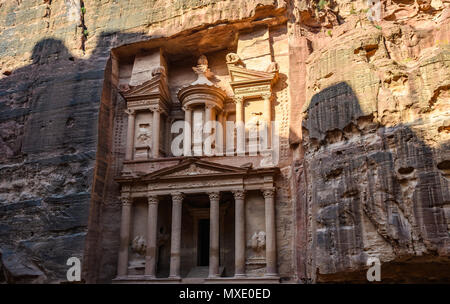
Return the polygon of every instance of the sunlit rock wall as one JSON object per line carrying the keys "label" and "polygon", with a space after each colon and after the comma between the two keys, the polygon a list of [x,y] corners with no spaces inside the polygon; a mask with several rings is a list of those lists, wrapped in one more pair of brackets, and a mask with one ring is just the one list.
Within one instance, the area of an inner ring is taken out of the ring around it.
{"label": "sunlit rock wall", "polygon": [[427,8],[414,1],[384,1],[381,22],[370,23],[360,8],[363,3],[338,1],[322,10],[322,18],[297,1],[298,31],[316,29],[316,34],[307,33],[296,39],[309,47],[304,60],[305,95],[302,110],[302,141],[299,148],[304,154],[303,161],[297,162],[299,227],[308,233],[300,235],[298,242],[299,275],[313,281],[366,281],[366,262],[369,257],[378,257],[382,264],[381,276],[383,282],[446,281],[450,280],[449,267],[450,239],[449,235],[450,213],[449,165],[450,155],[450,11],[447,3],[433,1]]}

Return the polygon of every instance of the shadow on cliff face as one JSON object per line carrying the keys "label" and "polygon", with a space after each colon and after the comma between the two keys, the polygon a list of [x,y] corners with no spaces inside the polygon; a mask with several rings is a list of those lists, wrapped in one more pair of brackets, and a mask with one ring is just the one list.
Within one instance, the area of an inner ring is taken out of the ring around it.
{"label": "shadow on cliff face", "polygon": [[97,148],[97,121],[105,71],[110,50],[111,32],[99,37],[97,46],[90,58],[80,59],[72,55],[61,41],[54,39],[43,39],[34,46],[30,60],[31,64],[7,73],[0,81],[0,261],[1,281],[12,282],[48,282],[66,280],[67,258],[74,256],[82,259],[89,214],[90,191]]}
{"label": "shadow on cliff face", "polygon": [[[34,46],[29,65],[6,73],[0,81],[0,273],[0,282],[53,282],[66,280],[67,259],[71,257],[81,258],[83,269],[88,272],[92,282],[107,282],[115,275],[117,259],[119,227],[116,219],[120,217],[120,204],[117,200],[114,185],[104,183],[107,174],[112,174],[110,164],[105,160],[111,151],[110,115],[120,111],[114,108],[123,106],[123,100],[117,100],[116,90],[111,84],[111,66],[110,53],[112,48],[124,44],[149,40],[153,37],[134,33],[106,32],[96,36],[96,46],[89,57],[79,58],[70,53],[62,41],[50,38],[41,40]],[[93,176],[99,179],[94,192],[99,194],[101,198],[92,199]],[[89,225],[91,237],[86,236]],[[90,248],[84,256],[84,247]],[[95,166],[96,154],[99,158]]]}
{"label": "shadow on cliff face", "polygon": [[448,160],[442,158],[450,143],[444,143],[441,149],[431,148],[424,143],[410,127],[401,124],[394,127],[387,127],[377,124],[372,114],[364,114],[352,89],[347,83],[339,83],[318,93],[312,97],[303,122],[304,150],[303,176],[299,179],[301,191],[299,197],[303,198],[301,210],[312,217],[307,227],[313,241],[307,248],[300,249],[300,267],[308,268],[311,275],[316,277],[317,282],[338,281],[366,281],[366,261],[369,256],[379,257],[382,263],[381,274],[382,282],[396,281],[403,282],[450,281],[450,272],[442,272],[443,267],[449,268],[450,240],[444,207],[450,203],[449,184],[442,170]]}

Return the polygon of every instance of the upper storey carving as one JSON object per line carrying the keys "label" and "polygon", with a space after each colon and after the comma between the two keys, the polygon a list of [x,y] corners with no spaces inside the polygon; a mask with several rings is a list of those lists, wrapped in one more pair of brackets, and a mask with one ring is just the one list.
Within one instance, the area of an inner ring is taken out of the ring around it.
{"label": "upper storey carving", "polygon": [[221,110],[223,109],[223,104],[226,97],[226,94],[224,90],[217,86],[209,80],[215,75],[210,70],[208,66],[208,61],[206,55],[201,55],[197,62],[197,66],[192,68],[197,75],[197,79],[188,85],[184,86],[179,90],[177,95],[183,107],[185,108],[196,105],[211,105]]}
{"label": "upper storey carving", "polygon": [[164,111],[169,112],[170,106],[172,102],[171,99],[168,87],[168,82],[165,68],[162,66],[157,66],[152,71],[152,78],[138,85],[134,86],[127,85],[120,88],[120,92],[121,94],[127,102],[127,108],[136,110],[145,109],[155,105],[161,107]]}
{"label": "upper storey carving", "polygon": [[244,65],[238,55],[234,53],[229,53],[226,58],[228,69],[231,80],[230,84],[236,97],[238,98],[243,97],[243,98],[250,97],[260,97],[272,93],[272,87],[278,79],[278,72],[279,68],[277,63],[273,62],[269,64],[265,71],[259,71],[245,68]]}

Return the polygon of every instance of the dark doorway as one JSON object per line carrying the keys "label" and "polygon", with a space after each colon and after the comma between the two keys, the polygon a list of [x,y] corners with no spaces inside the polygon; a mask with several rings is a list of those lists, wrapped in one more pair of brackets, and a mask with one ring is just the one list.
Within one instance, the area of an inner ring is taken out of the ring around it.
{"label": "dark doorway", "polygon": [[210,236],[210,223],[209,219],[200,219],[198,222],[198,246],[197,250],[198,256],[198,266],[209,266],[209,258]]}

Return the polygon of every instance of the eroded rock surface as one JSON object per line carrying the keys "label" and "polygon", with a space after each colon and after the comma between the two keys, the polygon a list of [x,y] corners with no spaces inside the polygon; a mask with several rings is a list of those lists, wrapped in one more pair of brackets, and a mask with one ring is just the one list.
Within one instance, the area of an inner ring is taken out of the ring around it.
{"label": "eroded rock surface", "polygon": [[[385,4],[388,15],[375,26],[350,13],[344,24],[324,33],[325,45],[316,35],[309,38],[313,51],[306,63],[306,101],[303,107],[303,139],[304,163],[298,169],[299,195],[305,201],[298,206],[307,231],[302,240],[308,249],[300,250],[299,260],[306,269],[305,275],[319,281],[365,281],[363,271],[368,257],[375,256],[381,259],[385,281],[407,281],[449,280],[448,271],[443,272],[438,269],[449,269],[448,259],[450,247],[448,207],[450,199],[449,178],[446,169],[450,153],[450,137],[446,130],[450,113],[449,82],[449,9],[440,4],[433,8],[420,5],[408,7],[394,1]],[[407,20],[392,16],[392,11],[398,11],[398,7],[412,11]],[[436,268],[423,266],[423,260],[440,266]]]}
{"label": "eroded rock surface", "polygon": [[[128,52],[157,44],[169,49],[179,48],[197,54],[221,50],[221,45],[233,40],[236,32],[261,26],[278,27],[268,39],[283,41],[275,45],[289,63],[289,71],[283,71],[278,94],[287,101],[280,108],[288,119],[282,122],[288,131],[283,136],[283,174],[292,184],[285,183],[286,191],[297,195],[281,198],[297,207],[294,213],[284,209],[284,219],[277,229],[281,235],[286,225],[294,225],[296,234],[281,244],[282,258],[296,266],[296,280],[307,282],[364,281],[367,256],[380,257],[386,279],[394,281],[449,281],[449,268],[450,179],[450,4],[448,0],[383,1],[382,21],[371,24],[366,17],[366,1],[337,0],[253,1],[84,1],[84,14],[79,1],[0,0],[0,282],[59,282],[65,280],[67,258],[74,256],[82,259],[84,272],[92,282],[110,282],[116,271],[117,255],[102,252],[102,245],[118,248],[117,220],[121,206],[96,199],[107,196],[112,186],[101,183],[121,171],[118,163],[111,164],[112,133],[124,133],[123,129],[111,129],[111,114],[122,106],[110,78],[120,77],[111,59],[111,49],[118,56],[126,57]],[[289,45],[281,39],[286,32],[289,37]],[[95,190],[91,186],[95,177],[99,181]],[[124,151],[119,151],[117,158],[123,157]],[[91,233],[86,237],[88,222]]]}

